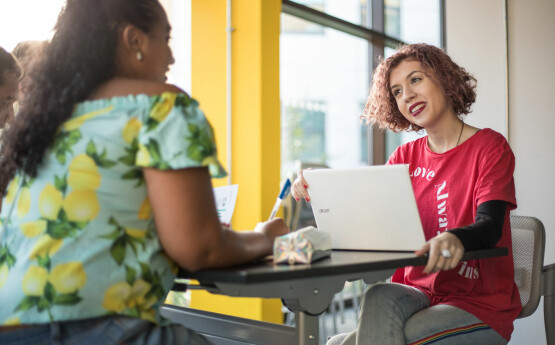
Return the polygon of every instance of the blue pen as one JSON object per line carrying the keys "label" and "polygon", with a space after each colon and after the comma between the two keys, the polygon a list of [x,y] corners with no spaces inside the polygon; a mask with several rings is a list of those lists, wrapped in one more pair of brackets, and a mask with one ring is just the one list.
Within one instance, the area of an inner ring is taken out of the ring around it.
{"label": "blue pen", "polygon": [[270,215],[269,220],[273,219],[275,216],[280,207],[282,200],[287,197],[290,191],[291,187],[291,183],[289,179],[286,179],[286,180],[277,199]]}

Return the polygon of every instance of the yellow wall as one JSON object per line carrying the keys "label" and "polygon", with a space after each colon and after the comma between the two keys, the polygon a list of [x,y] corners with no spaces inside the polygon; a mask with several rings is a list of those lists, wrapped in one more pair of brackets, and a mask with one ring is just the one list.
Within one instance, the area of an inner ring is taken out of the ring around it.
{"label": "yellow wall", "polygon": [[[232,0],[232,24],[235,29],[232,36],[232,182],[239,185],[239,194],[232,222],[235,229],[251,229],[259,222],[267,219],[279,190],[280,178],[280,116],[279,93],[279,31],[281,0]],[[192,0],[192,96],[198,100],[215,130],[220,159],[225,166],[227,161],[226,150],[226,0]],[[191,307],[266,321],[281,322],[280,308],[282,303],[278,300],[246,299],[232,298],[194,291]],[[226,180],[214,181],[215,185],[226,184]]]}

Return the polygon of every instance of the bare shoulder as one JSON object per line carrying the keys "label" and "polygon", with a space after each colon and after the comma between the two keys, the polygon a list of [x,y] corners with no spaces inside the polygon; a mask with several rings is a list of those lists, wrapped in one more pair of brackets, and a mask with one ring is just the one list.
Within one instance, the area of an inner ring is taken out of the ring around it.
{"label": "bare shoulder", "polygon": [[120,96],[144,94],[151,96],[161,94],[165,92],[180,93],[186,93],[181,89],[174,85],[160,82],[122,78],[114,78],[99,86],[91,95],[88,99],[90,100],[110,98]]}

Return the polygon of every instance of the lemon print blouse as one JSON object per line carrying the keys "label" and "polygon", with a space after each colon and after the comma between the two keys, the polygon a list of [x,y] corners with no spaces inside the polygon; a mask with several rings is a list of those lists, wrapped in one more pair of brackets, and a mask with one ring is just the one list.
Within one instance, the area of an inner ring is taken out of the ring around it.
{"label": "lemon print blouse", "polygon": [[116,314],[121,314],[163,323],[157,311],[173,283],[177,267],[165,254],[159,242],[141,168],[150,167],[162,170],[207,166],[212,176],[221,178],[225,173],[218,162],[212,129],[195,101],[184,94],[165,93],[157,96],[137,95],[85,102],[77,105],[71,118],[62,125],[35,178],[19,174],[10,182],[2,207],[1,219],[3,231],[0,241],[0,325],[8,325],[81,319]]}

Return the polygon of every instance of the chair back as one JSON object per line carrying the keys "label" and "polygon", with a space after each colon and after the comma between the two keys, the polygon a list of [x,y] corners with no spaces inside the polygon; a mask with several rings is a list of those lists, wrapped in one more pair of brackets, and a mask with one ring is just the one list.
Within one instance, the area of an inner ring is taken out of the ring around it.
{"label": "chair back", "polygon": [[518,318],[523,318],[532,314],[536,309],[539,303],[541,296],[541,279],[545,245],[545,230],[541,221],[534,217],[511,215],[510,220],[511,222],[512,244],[514,264],[514,278],[519,290],[522,307],[522,310]]}

